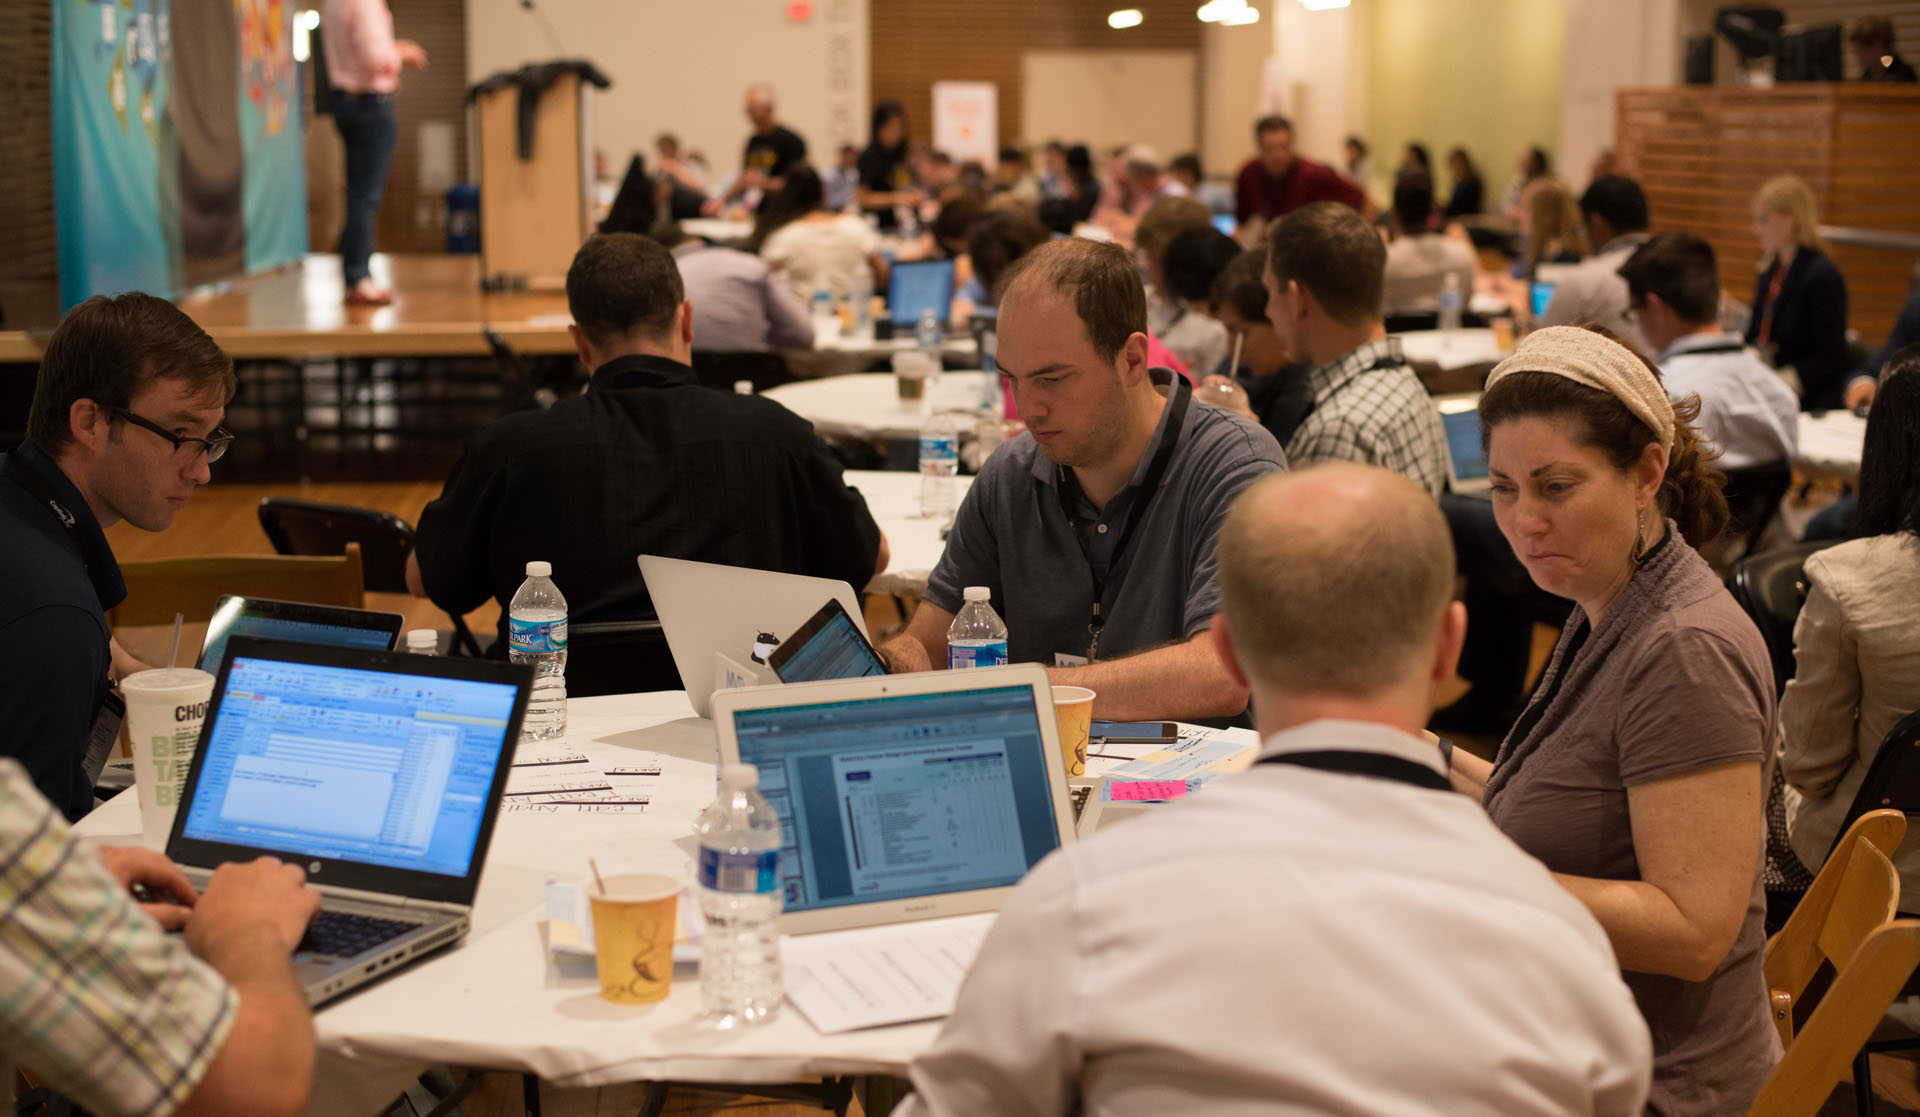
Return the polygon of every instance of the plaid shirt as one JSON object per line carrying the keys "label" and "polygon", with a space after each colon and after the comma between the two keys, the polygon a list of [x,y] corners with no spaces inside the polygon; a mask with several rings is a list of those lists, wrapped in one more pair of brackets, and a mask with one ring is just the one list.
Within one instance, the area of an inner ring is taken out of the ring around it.
{"label": "plaid shirt", "polygon": [[1433,401],[1405,359],[1398,339],[1390,337],[1365,344],[1343,357],[1315,369],[1307,378],[1314,408],[1297,429],[1285,449],[1290,468],[1301,469],[1323,461],[1342,460],[1367,463],[1407,475],[1426,486],[1436,496],[1444,490],[1448,474],[1444,429]]}
{"label": "plaid shirt", "polygon": [[103,1114],[168,1114],[193,1092],[226,1039],[238,1009],[237,996],[216,972],[188,952],[182,939],[164,934],[136,905],[96,856],[74,840],[66,824],[37,791],[16,761],[0,759],[0,1055],[30,1071],[88,1110]]}

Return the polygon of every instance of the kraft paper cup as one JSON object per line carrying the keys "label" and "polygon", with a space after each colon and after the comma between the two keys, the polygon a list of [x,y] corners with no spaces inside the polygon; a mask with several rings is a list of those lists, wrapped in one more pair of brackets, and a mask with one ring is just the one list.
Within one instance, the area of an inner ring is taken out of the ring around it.
{"label": "kraft paper cup", "polygon": [[1056,685],[1051,688],[1064,765],[1069,778],[1084,776],[1090,736],[1092,705],[1096,697],[1095,691],[1081,687]]}
{"label": "kraft paper cup", "polygon": [[668,997],[673,968],[673,947],[677,926],[677,901],[682,882],[662,874],[623,874],[605,877],[605,893],[591,883],[587,886],[592,912],[597,968],[603,998],[624,1005],[655,1003]]}
{"label": "kraft paper cup", "polygon": [[126,716],[145,845],[164,849],[180,802],[181,791],[204,724],[215,680],[213,674],[193,668],[159,668],[138,672],[121,681],[120,689],[126,704]]}

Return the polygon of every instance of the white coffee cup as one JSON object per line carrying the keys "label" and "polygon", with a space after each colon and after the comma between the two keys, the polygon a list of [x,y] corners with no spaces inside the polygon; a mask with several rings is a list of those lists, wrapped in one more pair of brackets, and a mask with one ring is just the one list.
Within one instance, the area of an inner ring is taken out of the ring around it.
{"label": "white coffee cup", "polygon": [[159,668],[138,672],[121,681],[120,689],[126,704],[126,716],[145,845],[158,849],[164,848],[178,807],[185,780],[211,700],[214,676],[194,668]]}

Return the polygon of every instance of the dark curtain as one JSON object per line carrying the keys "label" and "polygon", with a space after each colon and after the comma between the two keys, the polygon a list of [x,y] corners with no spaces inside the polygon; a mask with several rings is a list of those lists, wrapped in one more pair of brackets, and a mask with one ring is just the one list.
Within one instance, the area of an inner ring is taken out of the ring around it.
{"label": "dark curtain", "polygon": [[202,0],[171,4],[172,46],[174,57],[171,112],[179,145],[180,212],[185,283],[195,285],[225,279],[245,270],[245,221],[243,207],[244,156],[239,110],[239,31],[234,3]]}

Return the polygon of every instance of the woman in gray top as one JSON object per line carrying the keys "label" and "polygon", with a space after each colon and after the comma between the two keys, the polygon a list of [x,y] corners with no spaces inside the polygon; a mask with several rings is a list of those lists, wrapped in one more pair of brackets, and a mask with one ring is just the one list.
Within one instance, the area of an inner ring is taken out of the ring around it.
{"label": "woman in gray top", "polygon": [[1537,690],[1491,764],[1455,750],[1456,784],[1481,796],[1494,822],[1586,904],[1605,929],[1652,1034],[1656,1063],[1649,1113],[1744,1113],[1780,1055],[1763,977],[1763,768],[1775,713],[1769,662],[1759,635],[1694,548],[1717,536],[1728,520],[1720,477],[1689,423],[1698,401],[1671,405],[1653,367],[1608,334],[1574,326],[1535,331],[1491,374],[1480,404],[1497,523],[1538,586],[1577,603]]}

